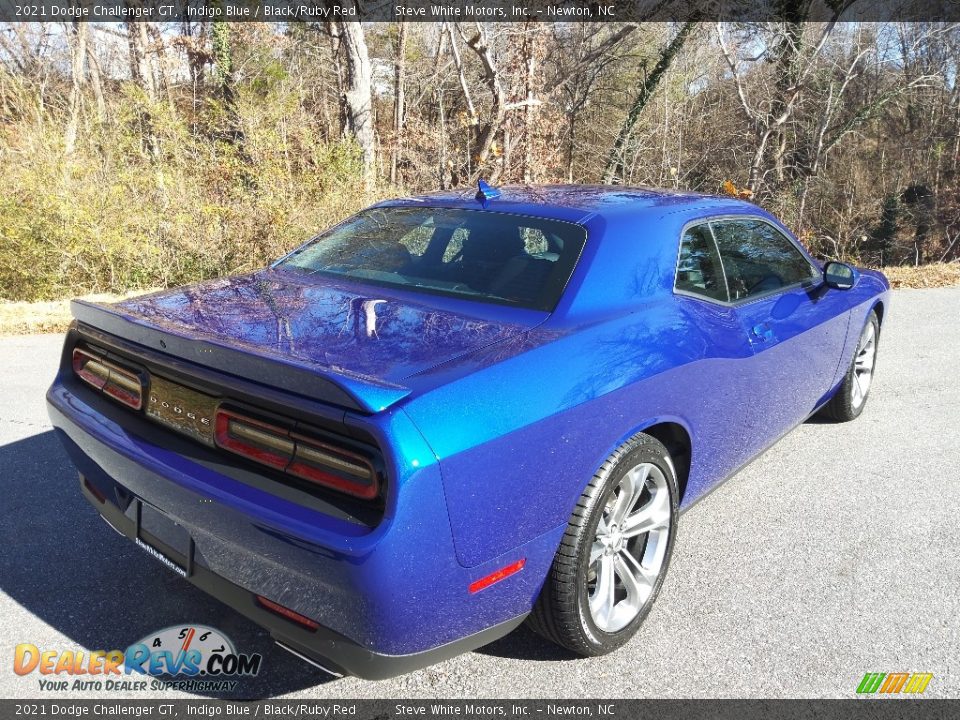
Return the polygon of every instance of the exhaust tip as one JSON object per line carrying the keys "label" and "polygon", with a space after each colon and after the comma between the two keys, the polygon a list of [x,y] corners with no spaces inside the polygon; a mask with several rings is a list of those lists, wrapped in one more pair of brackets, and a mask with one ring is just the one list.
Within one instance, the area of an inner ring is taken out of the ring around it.
{"label": "exhaust tip", "polygon": [[125,537],[124,533],[117,528],[113,523],[104,516],[100,515],[101,519],[115,532],[119,535]]}
{"label": "exhaust tip", "polygon": [[343,673],[335,671],[323,665],[317,661],[290,647],[282,642],[275,640],[275,644],[284,650],[305,662],[315,667],[336,678],[340,678],[345,677]]}

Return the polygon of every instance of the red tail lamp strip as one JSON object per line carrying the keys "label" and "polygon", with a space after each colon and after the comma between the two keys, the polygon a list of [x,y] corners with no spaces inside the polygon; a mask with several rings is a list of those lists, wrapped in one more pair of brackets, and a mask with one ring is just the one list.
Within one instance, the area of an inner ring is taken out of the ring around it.
{"label": "red tail lamp strip", "polygon": [[525,565],[526,560],[523,558],[496,571],[470,584],[468,588],[471,594],[476,593],[517,573],[522,570]]}
{"label": "red tail lamp strip", "polygon": [[76,375],[86,383],[133,409],[138,410],[142,409],[144,383],[142,378],[135,372],[123,368],[95,354],[76,347],[72,354],[72,367]]}
{"label": "red tail lamp strip", "polygon": [[72,368],[77,376],[92,386],[98,389],[102,389],[109,377],[109,369],[102,363],[102,359],[78,348],[73,350],[72,357]]}
{"label": "red tail lamp strip", "polygon": [[282,471],[287,467],[293,455],[294,443],[290,440],[286,430],[250,418],[221,408],[217,412],[215,422],[216,443],[221,447]]}
{"label": "red tail lamp strip", "polygon": [[[379,492],[376,471],[368,459],[360,455],[297,434],[292,436],[297,443],[293,461],[287,469],[288,473],[341,491],[363,499],[374,499]],[[330,468],[339,471],[342,475],[331,473]]]}
{"label": "red tail lamp strip", "polygon": [[379,491],[377,472],[370,460],[361,455],[285,429],[222,408],[217,411],[215,426],[216,442],[220,447],[291,475],[367,500],[374,499]]}
{"label": "red tail lamp strip", "polygon": [[141,410],[143,399],[143,384],[139,377],[134,374],[122,370],[114,366],[110,366],[110,378],[103,388],[103,392],[135,410]]}
{"label": "red tail lamp strip", "polygon": [[259,605],[266,609],[305,627],[311,630],[315,630],[319,627],[319,623],[282,605],[257,594],[256,599]]}

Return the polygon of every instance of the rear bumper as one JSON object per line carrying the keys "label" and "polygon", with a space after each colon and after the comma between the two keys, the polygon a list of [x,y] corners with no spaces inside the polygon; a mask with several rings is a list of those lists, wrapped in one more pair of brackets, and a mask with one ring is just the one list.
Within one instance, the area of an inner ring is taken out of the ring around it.
{"label": "rear bumper", "polygon": [[[168,437],[151,435],[152,424],[141,418],[117,414],[58,378],[47,395],[49,416],[73,462],[105,502],[83,487],[84,496],[115,529],[131,539],[137,536],[131,507],[140,502],[160,512],[188,532],[192,543],[188,580],[267,629],[282,644],[332,671],[376,679],[403,673],[483,645],[515,628],[531,609],[560,538],[545,535],[477,567],[465,568],[457,561],[438,466],[434,461],[412,469],[391,458],[394,488],[382,521],[371,529],[286,500],[222,472],[201,447],[186,446]],[[528,560],[523,572],[473,595],[467,591],[470,583],[522,557]],[[408,453],[419,435],[401,412],[376,431],[393,436]],[[320,623],[314,632],[261,607],[255,600],[258,594]]]}
{"label": "rear bumper", "polygon": [[[185,565],[189,570],[186,580],[266,629],[279,644],[335,675],[352,675],[371,680],[384,679],[416,670],[447,659],[489,643],[509,633],[524,621],[526,614],[502,622],[461,639],[425,651],[402,655],[388,655],[373,651],[324,626],[311,631],[265,609],[257,603],[255,594],[225,579],[189,558],[185,558]],[[138,537],[168,557],[178,559],[179,553],[145,530],[137,526],[110,501],[100,502],[85,485],[81,474],[81,493],[114,530],[132,540]]]}

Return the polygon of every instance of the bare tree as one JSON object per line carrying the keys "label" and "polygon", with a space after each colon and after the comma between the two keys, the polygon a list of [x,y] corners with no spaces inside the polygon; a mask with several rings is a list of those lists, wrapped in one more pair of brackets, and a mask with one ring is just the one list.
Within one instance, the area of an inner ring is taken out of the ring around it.
{"label": "bare tree", "polygon": [[90,82],[94,95],[96,104],[98,121],[102,123],[106,119],[107,109],[103,86],[99,61],[96,53],[95,46],[91,39],[88,39],[86,46],[87,55],[86,60]]}
{"label": "bare tree", "polygon": [[615,52],[637,28],[631,24],[607,32],[608,25],[592,26],[585,23],[578,23],[571,26],[552,26],[553,39],[550,45],[552,53],[545,58],[545,68],[551,68],[553,75],[545,81],[544,97],[552,97],[553,103],[561,109],[567,123],[566,144],[566,168],[564,174],[568,182],[574,182],[578,123],[585,107],[590,100],[601,77],[609,65],[620,59]]}
{"label": "bare tree", "polygon": [[541,28],[539,23],[529,21],[525,23],[522,50],[524,77],[524,149],[522,165],[522,174],[523,182],[528,184],[535,181],[534,158],[537,131],[536,110],[541,101],[536,97],[542,80],[539,61],[542,47]]}
{"label": "bare tree", "polygon": [[623,153],[637,120],[697,23],[688,20],[681,28],[662,52],[654,68],[644,81],[622,125],[614,145],[609,154],[602,181],[608,185],[623,176]]}
{"label": "bare tree", "polygon": [[[373,184],[375,168],[375,146],[372,92],[372,71],[363,27],[360,22],[340,21],[333,21],[345,61],[343,67],[345,72],[343,98],[348,129],[359,145],[361,150],[365,179],[368,184]],[[341,0],[345,8],[347,0]]]}
{"label": "bare tree", "polygon": [[82,94],[82,90],[85,84],[85,68],[87,53],[87,31],[86,24],[75,19],[67,26],[70,39],[72,60],[71,65],[71,88],[69,98],[68,118],[65,131],[64,140],[65,150],[68,155],[72,154],[75,146],[78,127]]}
{"label": "bare tree", "polygon": [[474,168],[470,182],[474,182],[483,172],[495,137],[502,127],[507,110],[506,92],[500,70],[493,54],[488,35],[482,25],[478,22],[471,37],[467,38],[462,27],[458,23],[456,26],[461,36],[480,61],[483,69],[483,80],[491,94],[491,107],[487,121],[482,125],[478,134],[473,161]]}
{"label": "bare tree", "polygon": [[404,117],[405,111],[406,52],[407,24],[400,21],[397,25],[397,45],[395,65],[393,133],[394,133],[394,146],[391,161],[390,182],[395,184],[397,180],[397,173],[399,158],[402,150]]}
{"label": "bare tree", "polygon": [[759,102],[749,100],[739,60],[731,51],[725,38],[725,31],[721,22],[716,25],[717,41],[735,84],[742,109],[750,124],[756,139],[746,187],[752,192],[756,192],[761,182],[768,156],[775,173],[776,181],[781,184],[785,178],[784,160],[787,140],[786,125],[794,116],[798,101],[806,88],[823,48],[847,2],[838,4],[830,21],[816,29],[817,37],[808,47],[807,35],[810,31],[806,20],[809,16],[811,0],[787,0],[783,11],[788,21],[764,26],[755,25],[754,43],[761,47],[760,55],[754,61],[763,58],[771,62],[775,68],[771,92]]}
{"label": "bare tree", "polygon": [[127,33],[129,52],[130,73],[133,80],[143,91],[148,102],[152,104],[157,100],[157,87],[151,60],[148,50],[149,41],[147,23],[143,22],[127,22]]}

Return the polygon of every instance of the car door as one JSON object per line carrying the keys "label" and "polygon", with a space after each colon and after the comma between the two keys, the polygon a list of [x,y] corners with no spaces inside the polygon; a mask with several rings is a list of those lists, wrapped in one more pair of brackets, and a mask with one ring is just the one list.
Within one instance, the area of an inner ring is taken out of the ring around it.
{"label": "car door", "polygon": [[790,237],[765,219],[751,216],[714,219],[710,224],[722,263],[731,304],[752,346],[750,399],[754,407],[753,418],[758,430],[748,441],[757,452],[810,415],[834,384],[849,318],[843,298],[824,284],[821,271]]}

